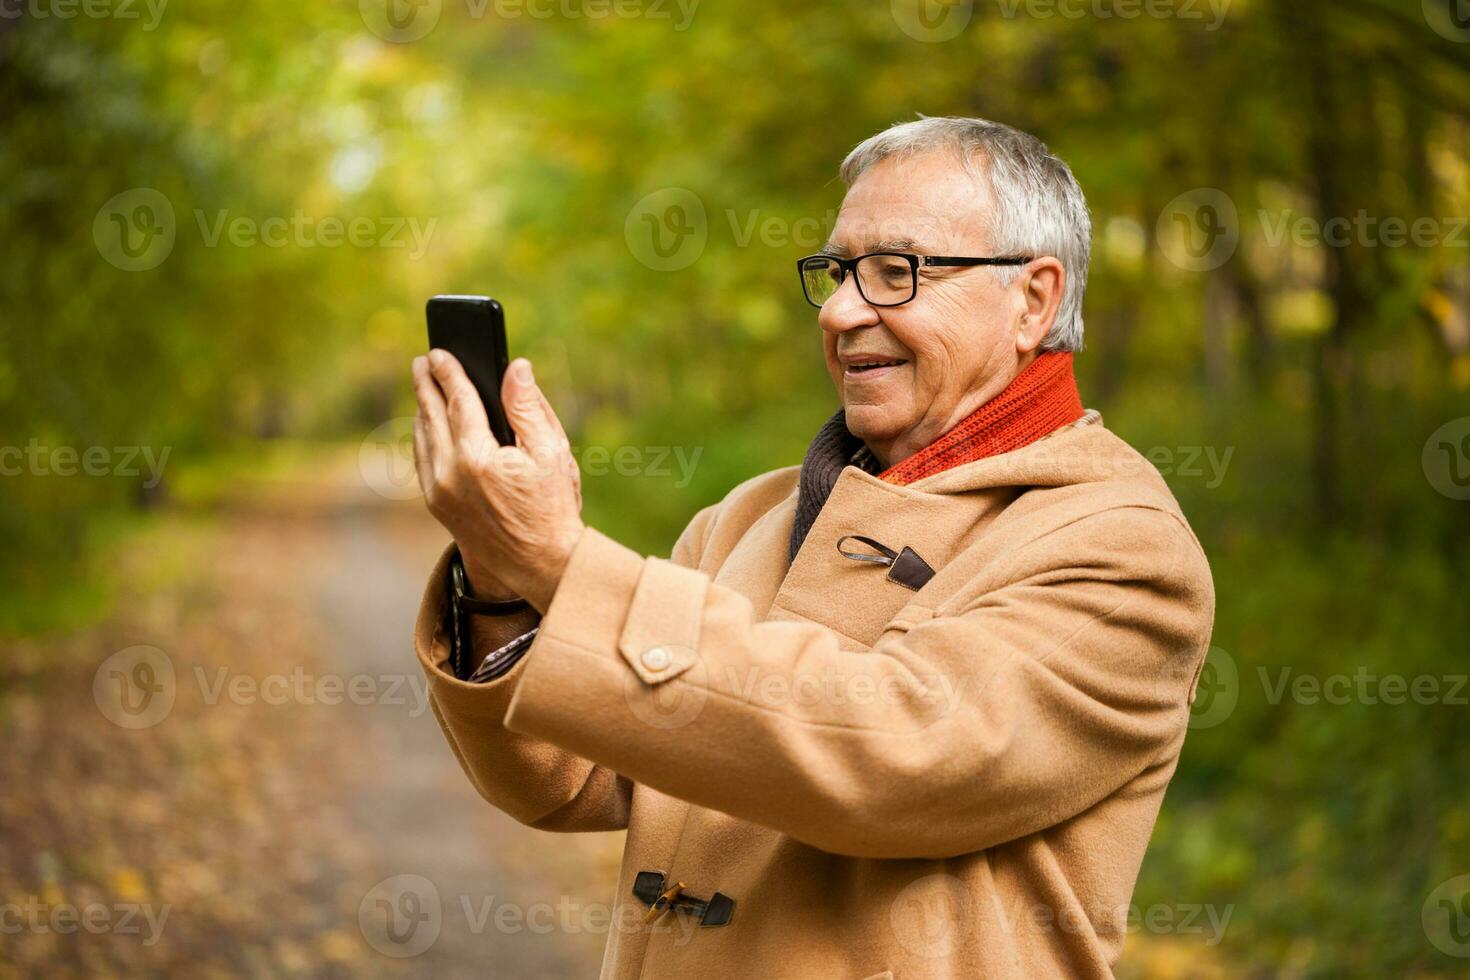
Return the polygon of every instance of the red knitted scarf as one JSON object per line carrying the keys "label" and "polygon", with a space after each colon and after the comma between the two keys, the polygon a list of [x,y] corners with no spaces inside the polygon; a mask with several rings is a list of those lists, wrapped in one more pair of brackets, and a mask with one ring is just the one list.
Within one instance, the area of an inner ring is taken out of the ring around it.
{"label": "red knitted scarf", "polygon": [[899,485],[906,485],[955,466],[1018,449],[1080,419],[1084,411],[1075,382],[1071,352],[1047,352],[1038,356],[1001,392],[924,449],[878,475],[881,480]]}

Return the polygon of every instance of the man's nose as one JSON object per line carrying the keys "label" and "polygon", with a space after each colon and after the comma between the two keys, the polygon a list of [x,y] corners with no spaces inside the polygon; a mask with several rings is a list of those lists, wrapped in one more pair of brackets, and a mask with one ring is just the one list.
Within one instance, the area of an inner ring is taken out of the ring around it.
{"label": "man's nose", "polygon": [[858,287],[855,275],[848,275],[835,293],[820,308],[818,319],[820,327],[826,332],[839,334],[858,327],[873,326],[880,322],[879,311],[864,299]]}

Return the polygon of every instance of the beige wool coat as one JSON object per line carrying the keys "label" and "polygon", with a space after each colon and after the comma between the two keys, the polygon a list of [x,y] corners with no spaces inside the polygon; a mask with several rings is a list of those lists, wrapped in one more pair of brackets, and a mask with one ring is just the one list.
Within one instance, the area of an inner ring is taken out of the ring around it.
{"label": "beige wool coat", "polygon": [[[1179,754],[1212,626],[1213,588],[1205,556],[1159,473],[1092,415],[1031,445],[897,487],[847,466],[791,565],[787,563],[799,468],[784,468],[750,479],[695,516],[667,559],[646,558],[590,528],[583,533],[532,647],[510,672],[488,684],[464,684],[449,673],[444,558],[432,576],[414,636],[438,719],[465,772],[486,800],[527,824],[551,831],[628,830],[603,978],[866,978],[1107,977],[1121,954],[1134,880]],[[853,533],[916,552],[936,573],[915,592],[880,564],[843,557],[836,542]],[[684,886],[653,918],[633,887],[643,871],[643,885]],[[733,902],[723,926],[700,922],[715,893]],[[507,639],[527,624],[508,621],[493,626]]]}

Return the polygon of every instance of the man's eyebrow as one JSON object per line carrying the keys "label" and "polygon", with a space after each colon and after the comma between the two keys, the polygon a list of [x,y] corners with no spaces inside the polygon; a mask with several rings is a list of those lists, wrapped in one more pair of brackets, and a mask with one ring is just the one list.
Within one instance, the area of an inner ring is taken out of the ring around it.
{"label": "man's eyebrow", "polygon": [[[864,253],[893,251],[898,252],[921,252],[925,249],[917,242],[911,239],[903,238],[877,241],[864,247]],[[821,247],[820,254],[842,257],[848,257],[854,254],[849,247],[829,241]]]}

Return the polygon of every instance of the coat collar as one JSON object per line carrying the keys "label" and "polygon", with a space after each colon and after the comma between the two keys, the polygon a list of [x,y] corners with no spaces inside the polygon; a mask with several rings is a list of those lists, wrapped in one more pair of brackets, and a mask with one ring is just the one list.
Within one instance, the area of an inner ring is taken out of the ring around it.
{"label": "coat collar", "polygon": [[971,462],[1024,448],[1085,416],[1074,378],[1072,353],[1048,350],[1033,360],[999,394],[984,403],[930,445],[890,468],[883,469],[862,441],[846,427],[844,410],[838,410],[813,439],[804,459],[799,478],[799,493],[787,551],[792,562],[845,467],[852,467],[874,475],[884,482],[902,487]]}
{"label": "coat collar", "polygon": [[[1105,429],[1097,412],[1088,410],[1082,419],[1023,449],[957,466],[906,486],[895,486],[856,466],[843,467],[793,561],[788,560],[788,544],[800,493],[795,479],[785,498],[754,521],[721,569],[717,581],[744,594],[768,620],[817,621],[845,637],[844,645],[855,649],[868,648],[906,606],[922,617],[948,589],[945,566],[989,529],[1001,514],[1027,490],[1124,480],[1137,490],[1139,482],[1162,489],[1162,480],[1145,459]],[[897,550],[910,547],[939,574],[921,595],[890,580],[882,567],[843,558],[836,542],[853,533],[869,536]]]}
{"label": "coat collar", "polygon": [[[1097,412],[1088,412],[1082,419],[1020,450],[956,466],[906,486],[897,486],[855,466],[844,467],[773,597],[770,618],[794,618],[821,622],[861,646],[869,646],[901,609],[915,600],[916,592],[891,580],[882,568],[843,557],[836,544],[847,535],[869,536],[896,551],[909,548],[939,573],[958,554],[972,544],[1013,501],[1033,486],[1061,485],[1090,479],[1089,471],[1114,468],[1092,464],[1112,457],[1113,442],[1128,456],[1142,459],[1104,430]],[[846,599],[834,605],[831,600],[834,591]]]}

